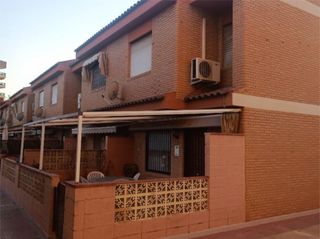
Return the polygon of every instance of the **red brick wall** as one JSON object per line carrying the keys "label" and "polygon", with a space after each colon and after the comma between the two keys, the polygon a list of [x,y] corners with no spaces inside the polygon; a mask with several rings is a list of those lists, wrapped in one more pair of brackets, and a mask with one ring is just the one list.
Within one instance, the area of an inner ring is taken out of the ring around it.
{"label": "red brick wall", "polygon": [[251,109],[245,108],[242,117],[243,130],[245,134],[246,170],[246,213],[247,220],[251,220],[313,209],[320,207],[319,206],[319,118],[305,115],[284,113]]}
{"label": "red brick wall", "polygon": [[[320,90],[319,79],[319,49],[320,45],[319,36],[319,19],[315,16],[277,0],[240,1],[238,0],[234,2],[234,8],[235,19],[241,21],[242,26],[238,25],[238,29],[236,29],[234,41],[240,43],[236,43],[234,64],[242,64],[236,62],[241,61],[245,64],[238,68],[234,75],[236,86],[245,86],[238,92],[259,96],[312,104],[316,104],[320,102],[319,94]],[[238,78],[244,81],[241,83]]]}
{"label": "red brick wall", "polygon": [[[252,95],[283,100],[313,104],[319,104],[319,29],[319,23],[317,17],[277,0],[263,1],[245,1],[235,0],[233,5],[234,31],[233,83],[237,92]],[[247,220],[251,220],[319,208],[319,117],[300,114],[293,114],[245,108],[242,117],[242,131],[245,135],[246,165],[246,214]]]}
{"label": "red brick wall", "polygon": [[[137,77],[131,79],[129,75],[130,45],[131,33],[126,34],[113,42],[104,49],[108,52],[109,66],[109,76],[107,80],[106,88],[91,90],[91,82],[87,81],[82,81],[82,103],[81,107],[82,111],[86,111],[97,108],[106,107],[107,105],[120,103],[162,94],[174,91],[175,87],[175,70],[176,58],[175,59],[176,51],[176,17],[175,4],[152,18],[152,37],[153,41],[152,56],[152,69],[150,73]],[[124,100],[117,99],[107,102],[102,98],[102,94],[107,95],[108,82],[117,81],[122,87]]]}
{"label": "red brick wall", "polygon": [[217,227],[244,222],[245,220],[245,146],[245,137],[241,135],[227,135],[207,133],[205,135],[205,150],[206,176],[209,176],[209,196],[210,218],[210,227]]}
{"label": "red brick wall", "polygon": [[[65,81],[64,72],[57,77],[44,85],[34,90],[33,91],[33,92],[35,96],[35,111],[39,106],[39,95],[40,91],[44,90],[44,99],[45,117],[49,117],[63,114],[63,103],[66,99],[64,96],[64,90],[65,84],[64,86]],[[52,106],[51,101],[51,88],[56,82],[58,85],[58,102]]]}
{"label": "red brick wall", "polygon": [[[222,26],[232,22],[232,9],[226,8],[214,14],[212,9],[206,9],[194,6],[189,4],[185,1],[177,1],[177,15],[178,19],[177,32],[177,37],[179,40],[177,44],[177,75],[176,79],[177,83],[177,98],[182,99],[191,93],[201,91],[209,91],[213,89],[207,87],[200,89],[197,87],[190,85],[190,63],[192,58],[201,57],[202,18],[206,18],[207,22],[206,33],[206,58],[212,60],[222,63]],[[222,80],[218,87],[232,86],[232,69],[222,69]]]}

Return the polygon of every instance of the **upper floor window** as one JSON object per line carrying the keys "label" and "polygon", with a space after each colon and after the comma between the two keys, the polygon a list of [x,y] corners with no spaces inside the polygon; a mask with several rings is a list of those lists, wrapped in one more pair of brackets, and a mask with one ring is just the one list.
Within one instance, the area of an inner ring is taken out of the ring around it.
{"label": "upper floor window", "polygon": [[53,85],[52,84],[51,91],[51,104],[56,104],[58,100],[58,85],[57,83]]}
{"label": "upper floor window", "polygon": [[226,68],[231,67],[232,65],[232,47],[233,37],[232,28],[232,24],[228,24],[223,27],[223,67]]}
{"label": "upper floor window", "polygon": [[23,100],[21,103],[21,113],[24,113],[25,111],[25,103]]}
{"label": "upper floor window", "polygon": [[44,91],[43,90],[39,92],[39,107],[43,107],[44,105]]}
{"label": "upper floor window", "polygon": [[130,77],[133,77],[142,74],[151,70],[152,62],[152,35],[151,33],[131,43],[130,68]]}
{"label": "upper floor window", "polygon": [[106,77],[100,73],[99,64],[94,64],[91,69],[92,75],[92,79],[91,88],[92,90],[100,88],[105,86],[106,84]]}
{"label": "upper floor window", "polygon": [[147,171],[157,172],[161,173],[170,174],[171,170],[171,135],[170,131],[152,131],[154,132],[149,132],[147,135],[147,157],[146,167]]}

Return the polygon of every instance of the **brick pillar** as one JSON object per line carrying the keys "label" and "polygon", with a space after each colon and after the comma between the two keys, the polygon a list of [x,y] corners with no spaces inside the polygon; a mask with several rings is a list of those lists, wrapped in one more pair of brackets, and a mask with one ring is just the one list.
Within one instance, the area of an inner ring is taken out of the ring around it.
{"label": "brick pillar", "polygon": [[63,239],[90,239],[113,238],[114,214],[114,208],[115,194],[113,185],[87,185],[84,187],[79,187],[78,186],[66,184],[65,207],[64,220]]}
{"label": "brick pillar", "polygon": [[206,149],[205,161],[206,165],[206,176],[209,176],[209,199],[210,221],[210,227],[216,227],[245,222],[245,166],[244,162],[245,158],[244,153],[244,136],[238,135],[228,135],[207,133],[205,137]]}

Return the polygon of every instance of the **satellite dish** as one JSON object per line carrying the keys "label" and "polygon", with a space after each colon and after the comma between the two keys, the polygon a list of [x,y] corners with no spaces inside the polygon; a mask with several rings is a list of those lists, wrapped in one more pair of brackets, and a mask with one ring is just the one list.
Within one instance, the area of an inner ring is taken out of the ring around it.
{"label": "satellite dish", "polygon": [[42,107],[38,107],[40,108],[37,108],[35,112],[35,116],[40,117],[44,117],[45,109]]}
{"label": "satellite dish", "polygon": [[114,100],[114,99],[118,98],[119,90],[120,90],[120,86],[118,82],[114,81],[113,81],[110,83],[109,84],[107,88],[108,90],[107,94],[108,92],[108,97],[110,100]]}
{"label": "satellite dish", "polygon": [[16,119],[19,121],[22,121],[24,117],[24,113],[22,112],[21,112],[16,115]]}

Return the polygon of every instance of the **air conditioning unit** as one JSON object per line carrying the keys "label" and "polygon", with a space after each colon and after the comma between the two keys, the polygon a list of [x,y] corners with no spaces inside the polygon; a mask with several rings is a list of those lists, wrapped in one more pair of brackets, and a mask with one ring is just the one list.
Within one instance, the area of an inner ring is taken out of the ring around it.
{"label": "air conditioning unit", "polygon": [[220,81],[220,63],[218,62],[200,58],[193,58],[191,62],[191,83],[192,85],[200,83],[205,83],[218,84]]}

